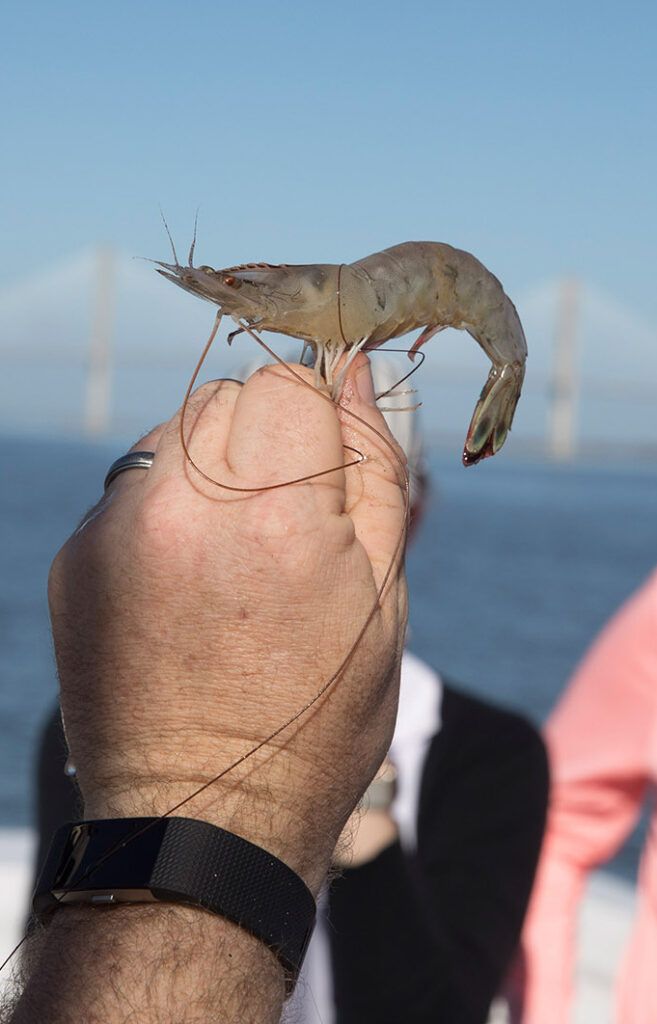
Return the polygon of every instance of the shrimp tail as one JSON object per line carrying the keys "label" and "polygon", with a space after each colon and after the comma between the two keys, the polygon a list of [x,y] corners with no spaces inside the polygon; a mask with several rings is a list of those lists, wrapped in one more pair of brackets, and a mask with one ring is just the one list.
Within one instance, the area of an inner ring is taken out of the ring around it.
{"label": "shrimp tail", "polygon": [[473,465],[497,453],[503,445],[509,432],[521,391],[524,375],[524,367],[519,364],[508,363],[500,369],[493,367],[490,372],[474,411],[466,437],[462,459],[464,466]]}

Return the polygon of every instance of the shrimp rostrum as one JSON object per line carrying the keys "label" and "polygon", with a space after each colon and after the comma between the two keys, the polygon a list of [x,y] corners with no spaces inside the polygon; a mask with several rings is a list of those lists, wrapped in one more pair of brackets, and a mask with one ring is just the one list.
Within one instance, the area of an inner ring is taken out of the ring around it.
{"label": "shrimp rostrum", "polygon": [[523,382],[527,347],[518,313],[496,277],[471,254],[440,242],[405,242],[349,264],[270,265],[265,263],[252,263],[221,269],[192,266],[193,246],[187,266],[158,262],[161,274],[188,291],[218,305],[220,312],[232,317],[240,329],[275,332],[303,340],[315,353],[316,384],[328,386],[334,399],[338,396],[346,365],[359,350],[371,350],[414,329],[423,328],[409,353],[411,357],[435,334],[447,327],[466,330],[478,343],[493,364],[469,425],[462,462],[468,466],[496,453],[502,446],[510,429]]}

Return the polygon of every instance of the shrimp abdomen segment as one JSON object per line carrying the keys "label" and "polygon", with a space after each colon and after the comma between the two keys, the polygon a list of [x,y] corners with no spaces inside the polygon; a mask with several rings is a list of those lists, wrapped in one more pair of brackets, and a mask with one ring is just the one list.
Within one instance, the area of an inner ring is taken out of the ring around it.
{"label": "shrimp abdomen segment", "polygon": [[443,243],[427,242],[409,242],[389,248],[351,265],[367,282],[376,299],[379,320],[371,330],[368,347],[373,347],[417,327],[425,328],[411,350],[412,355],[437,332],[447,327],[465,330],[477,341],[491,361],[492,368],[474,411],[464,446],[463,459],[465,465],[471,465],[497,452],[502,446],[509,432],[523,381],[527,349],[523,329],[516,310],[497,278],[473,255]]}

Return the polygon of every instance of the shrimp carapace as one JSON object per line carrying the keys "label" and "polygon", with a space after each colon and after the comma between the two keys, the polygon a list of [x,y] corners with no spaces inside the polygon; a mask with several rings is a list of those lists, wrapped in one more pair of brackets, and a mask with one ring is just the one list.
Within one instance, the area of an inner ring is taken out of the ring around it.
{"label": "shrimp carapace", "polygon": [[527,349],[524,333],[517,311],[497,278],[473,255],[441,242],[405,242],[349,264],[272,265],[265,263],[249,263],[217,270],[207,266],[196,267],[158,262],[161,274],[187,291],[215,304],[238,324],[260,331],[270,331],[301,339],[315,354],[316,384],[325,384],[337,400],[345,372],[344,354],[347,363],[361,350],[371,350],[414,329],[422,328],[422,332],[409,353],[410,357],[436,333],[448,326],[468,332],[479,344],[493,364],[473,414],[464,445],[463,460],[466,467],[494,454],[502,447],[510,429],[523,382]]}

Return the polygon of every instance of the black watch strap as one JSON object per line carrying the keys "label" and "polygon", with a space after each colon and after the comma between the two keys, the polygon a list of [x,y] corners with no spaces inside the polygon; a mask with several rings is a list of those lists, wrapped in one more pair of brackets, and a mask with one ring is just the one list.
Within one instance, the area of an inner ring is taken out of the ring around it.
{"label": "black watch strap", "polygon": [[301,878],[281,860],[243,838],[203,821],[185,818],[169,817],[92,820],[62,826],[55,834],[33,897],[33,912],[40,919],[58,907],[71,902],[87,902],[100,905],[127,902],[165,901],[192,904],[221,915],[244,928],[272,949],[294,982],[299,972],[314,925],[316,908],[313,896]]}

